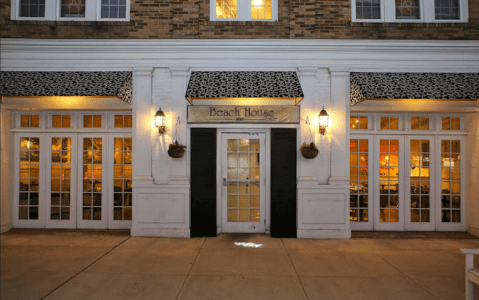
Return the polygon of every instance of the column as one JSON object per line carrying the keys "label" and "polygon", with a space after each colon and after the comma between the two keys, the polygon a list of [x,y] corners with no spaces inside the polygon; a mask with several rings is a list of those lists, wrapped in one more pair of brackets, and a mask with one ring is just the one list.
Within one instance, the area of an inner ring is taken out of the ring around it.
{"label": "column", "polygon": [[331,108],[328,112],[331,120],[330,125],[327,130],[331,132],[331,173],[329,180],[329,185],[348,185],[349,179],[349,93],[349,69],[345,67],[330,67],[331,93]]}
{"label": "column", "polygon": [[[318,69],[317,67],[299,67],[300,80],[302,89],[304,94],[304,97],[300,104],[301,109],[300,114],[301,118],[300,123],[299,141],[300,145],[304,142],[308,143],[313,142],[317,143],[315,138],[317,129],[313,128],[313,120],[319,113],[316,108],[315,103],[317,101],[316,84],[316,73]],[[298,154],[300,167],[298,177],[298,186],[309,185],[316,185],[318,184],[316,176],[317,161],[319,154],[316,158],[310,159],[305,159],[301,154],[298,147]],[[310,126],[313,135],[311,140],[309,133]],[[312,125],[306,123],[308,122]]]}
{"label": "column", "polygon": [[[172,132],[171,132],[173,143],[174,141],[174,136],[177,130],[179,138],[184,146],[190,147],[187,144],[187,102],[185,98],[185,95],[187,87],[187,81],[189,68],[185,67],[180,68],[170,68],[172,79],[172,84],[171,105],[172,109],[171,114],[172,118],[171,119]],[[170,184],[182,184],[189,185],[188,168],[188,147],[185,156],[181,158],[176,158],[172,159],[171,170]],[[180,123],[176,124],[179,116]]]}
{"label": "column", "polygon": [[133,163],[133,175],[134,185],[139,186],[137,185],[153,184],[152,171],[151,165],[152,161],[151,149],[152,119],[153,116],[152,111],[152,68],[139,68],[133,70],[133,113]]}

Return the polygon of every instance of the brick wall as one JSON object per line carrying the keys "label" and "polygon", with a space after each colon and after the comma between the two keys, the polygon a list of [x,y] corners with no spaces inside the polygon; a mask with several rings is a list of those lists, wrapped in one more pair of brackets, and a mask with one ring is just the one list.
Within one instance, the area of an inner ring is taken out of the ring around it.
{"label": "brick wall", "polygon": [[77,22],[57,21],[53,22],[37,21],[10,21],[11,0],[0,0],[1,38],[91,38],[106,39],[111,38],[120,39],[137,38],[141,39],[190,38],[283,38],[366,39],[403,39],[438,40],[459,39],[457,40],[479,39],[479,0],[469,0],[469,23],[446,24],[424,23],[409,24],[405,23],[351,23],[351,13],[350,0],[317,1],[299,0],[278,0],[278,22],[251,22],[209,21],[210,7],[209,0],[131,0],[130,22]]}

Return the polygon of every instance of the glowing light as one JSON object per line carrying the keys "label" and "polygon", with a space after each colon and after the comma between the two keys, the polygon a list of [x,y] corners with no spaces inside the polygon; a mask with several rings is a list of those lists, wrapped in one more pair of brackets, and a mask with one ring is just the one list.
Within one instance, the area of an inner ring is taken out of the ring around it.
{"label": "glowing light", "polygon": [[241,242],[235,242],[233,243],[237,246],[249,247],[258,248],[262,246],[262,244],[258,244],[250,242],[249,243]]}
{"label": "glowing light", "polygon": [[255,6],[259,6],[259,7],[263,6],[263,1],[261,0],[253,0],[253,5]]}

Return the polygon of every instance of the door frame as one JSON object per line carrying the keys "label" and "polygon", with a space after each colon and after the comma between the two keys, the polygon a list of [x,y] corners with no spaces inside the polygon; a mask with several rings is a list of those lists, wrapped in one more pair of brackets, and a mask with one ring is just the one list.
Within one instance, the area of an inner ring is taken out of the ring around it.
{"label": "door frame", "polygon": [[[404,202],[405,196],[404,181],[405,183],[404,160],[405,153],[404,148],[404,135],[379,134],[374,136],[374,182],[373,191],[374,199],[373,204],[374,218],[373,216],[374,224],[374,231],[404,231],[405,225],[405,220],[404,216],[405,212],[405,206]],[[398,192],[398,201],[399,205],[398,210],[398,222],[380,222],[379,212],[380,214],[380,194],[379,190],[380,184],[380,178],[379,174],[380,170],[380,166],[379,162],[380,156],[380,139],[396,139],[399,141],[398,162],[398,169],[399,173],[398,180],[399,187]]]}
{"label": "door frame", "polygon": [[[216,158],[217,162],[217,171],[216,173],[217,187],[223,187],[222,161],[223,154],[222,151],[223,134],[236,134],[253,133],[264,134],[264,151],[265,157],[263,161],[265,163],[263,175],[261,176],[264,183],[264,218],[264,233],[270,233],[271,215],[271,193],[270,189],[271,181],[271,170],[270,166],[271,154],[271,128],[255,129],[221,129],[217,128],[217,154]],[[222,200],[223,188],[217,188],[217,233],[223,233],[223,205]]]}
{"label": "door frame", "polygon": [[70,198],[70,220],[52,220],[48,217],[51,205],[51,184],[47,183],[45,186],[46,189],[45,194],[45,228],[76,228],[77,224],[77,202],[78,196],[77,191],[78,161],[78,143],[77,133],[65,132],[60,132],[56,133],[49,133],[45,134],[45,143],[48,143],[47,154],[45,161],[45,179],[51,182],[51,151],[52,153],[51,144],[51,139],[54,137],[71,137],[71,150],[70,154],[71,159]]}
{"label": "door frame", "polygon": [[[436,150],[435,148],[436,140],[434,135],[405,135],[404,150],[405,154],[404,165],[405,182],[404,183],[404,202],[405,204],[404,209],[405,231],[434,231],[436,228],[436,210],[437,206],[436,191],[436,178],[441,174],[436,172]],[[430,217],[429,215],[430,222],[411,222],[411,180],[410,155],[411,151],[410,142],[412,140],[424,140],[427,139],[430,141],[429,154],[429,179],[429,203]]]}

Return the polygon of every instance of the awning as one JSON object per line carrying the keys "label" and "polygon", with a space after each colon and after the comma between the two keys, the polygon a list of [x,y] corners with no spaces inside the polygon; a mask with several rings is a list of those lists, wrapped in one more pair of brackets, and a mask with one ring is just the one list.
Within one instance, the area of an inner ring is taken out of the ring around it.
{"label": "awning", "polygon": [[0,96],[102,96],[117,97],[124,101],[131,103],[132,99],[132,72],[19,72],[10,71],[6,72],[0,72]]}
{"label": "awning", "polygon": [[364,100],[381,99],[443,99],[456,100],[479,99],[479,73],[366,73],[352,72],[350,75],[350,105],[356,104]]}
{"label": "awning", "polygon": [[296,73],[291,71],[285,72],[265,72],[243,71],[233,71],[229,72],[223,71],[221,72],[192,72],[190,78],[185,97],[189,102],[193,104],[193,100],[212,100],[249,99],[294,100],[294,104],[298,103],[304,96],[299,80]]}

